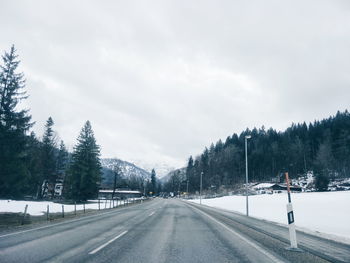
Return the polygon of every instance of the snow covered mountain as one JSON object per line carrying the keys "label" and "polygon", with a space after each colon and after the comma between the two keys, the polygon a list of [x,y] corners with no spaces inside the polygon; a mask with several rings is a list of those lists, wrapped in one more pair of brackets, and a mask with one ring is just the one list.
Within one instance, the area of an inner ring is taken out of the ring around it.
{"label": "snow covered mountain", "polygon": [[160,179],[161,182],[164,183],[168,182],[174,174],[178,174],[182,179],[180,180],[185,180],[186,178],[186,167],[181,168],[177,169],[171,171]]}
{"label": "snow covered mountain", "polygon": [[137,166],[142,168],[150,173],[152,169],[155,169],[156,174],[158,178],[161,178],[165,176],[170,172],[176,169],[176,168],[166,163],[157,162],[151,163],[147,163],[141,160],[133,160],[132,162],[136,164]]}
{"label": "snow covered mountain", "polygon": [[150,173],[147,171],[137,166],[132,163],[115,158],[103,158],[105,159],[101,159],[102,170],[103,174],[102,179],[103,184],[109,184],[112,182],[113,178],[113,170],[115,166],[119,167],[120,171],[121,171],[120,176],[123,178],[128,179],[135,178],[150,179],[151,177]]}

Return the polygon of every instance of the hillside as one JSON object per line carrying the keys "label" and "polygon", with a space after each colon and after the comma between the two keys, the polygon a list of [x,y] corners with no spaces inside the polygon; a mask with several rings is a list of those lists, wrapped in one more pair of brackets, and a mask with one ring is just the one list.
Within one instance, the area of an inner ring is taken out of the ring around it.
{"label": "hillside", "polygon": [[114,175],[113,170],[116,166],[119,169],[118,180],[119,187],[127,187],[134,188],[139,186],[145,180],[150,180],[150,173],[143,169],[137,166],[132,163],[115,158],[107,158],[101,159],[102,171],[103,171],[102,182],[102,187],[109,187],[113,185],[114,179]]}
{"label": "hillside", "polygon": [[162,178],[167,175],[176,168],[172,166],[167,163],[159,161],[151,163],[147,162],[146,162],[143,160],[136,159],[131,161],[133,163],[137,166],[149,172],[150,173],[152,169],[154,169],[158,178]]}
{"label": "hillside", "polygon": [[259,128],[247,129],[239,134],[228,136],[224,142],[220,140],[205,148],[201,154],[194,157],[189,157],[186,172],[189,183],[189,192],[199,191],[200,174],[203,173],[203,189],[213,189],[217,192],[237,187],[245,181],[245,138],[248,134],[250,138],[247,142],[249,169],[249,182],[262,182],[271,181],[284,171],[288,171],[291,178],[296,178],[304,175],[309,171],[313,171],[320,184],[316,184],[317,190],[327,190],[325,182],[343,178],[348,178],[350,173],[350,115],[347,110],[325,119],[308,124],[304,123],[293,124],[284,131],[277,131],[272,128],[267,130],[263,127]]}

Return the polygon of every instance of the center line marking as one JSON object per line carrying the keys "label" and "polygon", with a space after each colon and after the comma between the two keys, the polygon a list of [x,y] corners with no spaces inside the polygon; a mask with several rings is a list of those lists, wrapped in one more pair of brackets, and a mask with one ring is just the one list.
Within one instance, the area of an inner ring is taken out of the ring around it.
{"label": "center line marking", "polygon": [[152,216],[155,212],[154,210],[149,216]]}
{"label": "center line marking", "polygon": [[117,236],[110,240],[104,244],[93,250],[88,253],[89,254],[94,254],[96,253],[111,243],[117,239],[121,237],[129,231],[125,231],[123,232]]}

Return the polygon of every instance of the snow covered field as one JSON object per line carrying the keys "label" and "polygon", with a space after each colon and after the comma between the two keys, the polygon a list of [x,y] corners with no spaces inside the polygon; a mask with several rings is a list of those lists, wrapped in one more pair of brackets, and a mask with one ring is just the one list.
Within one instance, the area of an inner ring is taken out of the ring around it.
{"label": "snow covered field", "polygon": [[[26,201],[4,200],[0,200],[0,212],[24,212],[25,206],[28,203],[28,208],[27,212],[31,215],[42,215],[46,213],[48,204],[49,206],[50,213],[62,212],[62,204],[46,201]],[[98,204],[96,200],[96,203],[90,203],[85,205],[85,209],[98,209]],[[64,204],[64,212],[74,212],[74,205],[70,205]],[[106,205],[105,200],[101,200],[100,207],[101,210],[106,208],[107,209],[111,206],[108,200]],[[83,206],[84,205],[80,204],[76,206],[77,211],[79,210],[83,210]],[[114,205],[116,206],[117,204],[115,201]]]}
{"label": "snow covered field", "polygon": [[[292,200],[294,211],[295,223],[297,227],[305,228],[311,230],[343,237],[350,240],[350,191],[342,191],[340,192],[321,192],[299,193],[292,193]],[[285,224],[288,224],[287,219],[286,206],[288,199],[286,193],[268,195],[270,194],[249,196],[249,214],[251,216]],[[245,196],[227,196],[223,197],[210,199],[202,199],[202,204],[239,212],[245,214],[246,210]],[[198,199],[189,201],[199,203]]]}

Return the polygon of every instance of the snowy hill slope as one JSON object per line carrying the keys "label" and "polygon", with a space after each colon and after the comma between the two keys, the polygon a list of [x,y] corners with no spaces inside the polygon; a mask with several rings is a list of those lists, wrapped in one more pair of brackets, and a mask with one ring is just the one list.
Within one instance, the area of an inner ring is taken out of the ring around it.
{"label": "snowy hill slope", "polygon": [[175,167],[168,164],[169,163],[161,162],[155,162],[151,163],[136,159],[131,161],[136,164],[139,167],[149,172],[151,172],[152,169],[155,169],[156,175],[159,178],[161,178],[167,175],[167,174],[175,169]]}
{"label": "snowy hill slope", "polygon": [[160,181],[163,183],[165,183],[169,181],[174,174],[178,174],[176,175],[180,176],[181,180],[186,180],[186,167],[181,168],[177,169],[171,171],[166,175],[161,178]]}
{"label": "snowy hill slope", "polygon": [[108,184],[112,183],[114,177],[113,176],[113,170],[115,166],[119,167],[120,171],[120,176],[123,178],[128,179],[135,178],[146,179],[150,179],[151,176],[150,173],[143,169],[137,166],[132,163],[115,158],[103,158],[105,159],[101,159],[102,171],[103,171],[102,182],[104,184]]}

